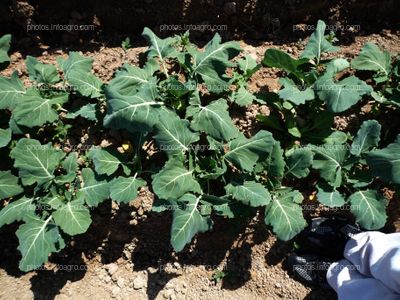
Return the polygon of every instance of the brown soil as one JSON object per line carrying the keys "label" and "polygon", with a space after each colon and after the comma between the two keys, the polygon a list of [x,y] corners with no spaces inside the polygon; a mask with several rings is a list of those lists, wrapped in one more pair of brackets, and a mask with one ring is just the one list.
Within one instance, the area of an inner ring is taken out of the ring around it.
{"label": "brown soil", "polygon": [[[169,213],[157,214],[149,212],[152,201],[152,194],[144,189],[138,198],[127,205],[117,205],[108,201],[93,212],[93,225],[85,235],[75,237],[67,248],[52,257],[42,270],[23,274],[18,269],[19,254],[16,249],[17,241],[14,234],[16,226],[7,226],[0,231],[0,275],[0,299],[190,299],[336,299],[333,292],[305,286],[293,279],[285,266],[285,259],[292,249],[291,243],[279,242],[264,226],[262,212],[251,220],[215,218],[214,231],[199,235],[194,243],[180,254],[172,252],[169,242],[169,229],[171,218]],[[137,65],[145,48],[131,48],[126,53],[120,48],[101,47],[92,51],[85,51],[84,54],[93,57],[95,73],[105,81],[109,80],[115,70],[125,62]],[[357,37],[351,45],[344,46],[340,53],[345,57],[353,57],[366,41],[373,41],[391,52],[400,52],[400,35],[385,32],[379,35]],[[261,89],[273,91],[279,89],[277,70],[262,68],[252,77],[250,89],[255,92]],[[297,56],[304,46],[303,42],[276,45],[269,42],[255,47],[242,41],[243,50],[260,60],[267,47],[278,47]],[[255,119],[256,112],[269,115],[269,108],[264,105],[250,105],[244,116],[238,119],[238,125],[245,131],[257,125]],[[390,197],[388,231],[400,231],[400,200],[389,193]],[[22,54],[18,52],[12,53],[12,65],[0,74],[8,76],[15,68],[25,80],[27,75],[24,63],[24,55],[35,54],[27,51]],[[42,46],[38,60],[54,63],[57,57],[66,56],[65,51],[58,48]],[[354,115],[336,118],[336,126],[346,130],[353,119],[363,118],[361,112]],[[226,276],[220,280],[212,279],[217,269],[223,270]],[[82,270],[65,271],[66,266]]]}

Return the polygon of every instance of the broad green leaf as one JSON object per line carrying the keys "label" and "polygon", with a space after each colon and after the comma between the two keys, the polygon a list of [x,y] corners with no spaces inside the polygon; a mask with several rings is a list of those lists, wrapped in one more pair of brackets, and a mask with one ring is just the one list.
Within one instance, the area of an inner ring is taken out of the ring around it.
{"label": "broad green leaf", "polygon": [[106,149],[105,149],[97,147],[96,148],[92,148],[88,153],[87,155],[93,162],[95,166],[95,169],[97,173],[102,175],[103,174],[111,175],[116,172],[118,168],[122,163],[118,157],[117,155]]}
{"label": "broad green leaf", "polygon": [[187,170],[183,163],[182,158],[177,156],[169,159],[164,166],[161,171],[153,176],[152,185],[154,191],[159,198],[164,199],[170,199],[168,198],[176,199],[189,192],[201,193],[201,188],[198,182],[194,179],[193,174],[193,170]]}
{"label": "broad green leaf", "polygon": [[23,192],[23,191],[22,187],[18,184],[18,177],[15,176],[11,174],[11,171],[0,171],[0,199],[8,198],[19,194]]}
{"label": "broad green leaf", "polygon": [[78,160],[78,156],[77,152],[71,152],[67,157],[62,163],[62,166],[67,173],[74,172],[76,172],[78,167],[78,163],[77,158]]}
{"label": "broad green leaf", "polygon": [[26,92],[25,88],[20,80],[19,80],[17,71],[14,71],[10,78],[0,77],[0,109],[4,109],[8,108],[10,109],[14,108],[17,103],[18,99],[20,99]]}
{"label": "broad green leaf", "polygon": [[372,170],[373,175],[379,177],[384,180],[388,182],[393,182],[400,185],[400,139],[398,138],[396,142],[388,145],[386,148],[372,151],[368,154],[367,159],[368,164]]}
{"label": "broad green leaf", "polygon": [[354,155],[358,156],[368,151],[373,147],[377,146],[380,140],[381,126],[378,121],[374,120],[369,120],[363,122],[351,146],[350,152]]}
{"label": "broad green leaf", "polygon": [[55,194],[49,193],[49,194],[43,197],[41,197],[39,201],[40,201],[36,206],[43,210],[43,209],[48,210],[53,209],[57,209],[61,206],[64,205],[64,200],[60,194],[56,193]]}
{"label": "broad green leaf", "polygon": [[60,237],[58,227],[51,223],[52,217],[50,216],[45,221],[36,216],[27,218],[26,223],[22,224],[16,232],[19,242],[18,250],[22,253],[22,258],[19,264],[19,268],[23,271],[28,271],[33,270],[39,267],[48,260],[49,254],[57,251],[56,244],[59,240]]}
{"label": "broad green leaf", "polygon": [[295,59],[286,53],[278,49],[267,49],[264,55],[264,60],[263,58],[262,64],[268,67],[273,67],[277,68],[282,69],[288,73],[292,74],[299,78],[304,78],[304,74],[302,72],[299,68],[302,65],[308,62],[308,59]]}
{"label": "broad green leaf", "polygon": [[8,55],[8,52],[10,48],[11,39],[11,35],[9,34],[5,34],[7,35],[3,35],[0,39],[0,64],[11,61]]}
{"label": "broad green leaf", "polygon": [[368,190],[364,191],[360,191],[356,192],[350,196],[348,200],[351,204],[350,208],[352,213],[356,217],[356,221],[364,228],[368,230],[376,230],[381,228],[385,225],[387,217],[386,212],[386,199],[376,191],[372,190]]}
{"label": "broad green leaf", "polygon": [[12,132],[13,131],[9,128],[5,129],[0,128],[0,148],[7,146],[11,140]]}
{"label": "broad green leaf", "polygon": [[71,236],[79,234],[86,232],[90,225],[92,220],[91,219],[89,210],[84,204],[82,200],[74,200],[60,206],[52,215],[56,224],[66,233]]}
{"label": "broad green leaf", "polygon": [[190,111],[188,109],[188,117],[193,117],[191,124],[191,128],[196,131],[204,131],[205,133],[218,140],[228,141],[238,136],[239,134],[239,130],[233,124],[228,112],[228,106],[225,100],[221,99],[212,102],[206,106],[201,105],[192,107]]}
{"label": "broad green leaf", "polygon": [[225,159],[233,164],[243,170],[249,171],[253,171],[254,166],[257,162],[262,160],[266,158],[271,151],[275,142],[270,132],[264,130],[260,130],[257,134],[250,138],[249,139],[242,135],[228,143],[228,152],[224,156]]}
{"label": "broad green leaf", "polygon": [[327,80],[317,81],[315,85],[315,89],[317,93],[321,100],[325,102],[329,111],[337,113],[343,112],[360,101],[363,95],[369,94],[372,92],[372,88],[363,81],[354,76],[351,76],[335,83],[332,79]]}
{"label": "broad green leaf", "polygon": [[318,201],[322,204],[329,207],[333,208],[334,207],[340,207],[344,205],[345,204],[345,200],[343,196],[335,189],[329,186],[321,184],[317,186],[318,191],[317,196]]}
{"label": "broad green leaf", "polygon": [[256,172],[262,171],[266,171],[267,175],[270,180],[274,180],[281,181],[284,175],[285,163],[285,162],[283,158],[283,151],[281,147],[279,142],[275,142],[271,151],[266,159],[261,161],[256,167]]}
{"label": "broad green leaf", "polygon": [[107,114],[104,119],[104,126],[116,129],[126,129],[132,132],[149,132],[158,121],[159,117],[159,109],[162,103],[155,100],[156,95],[152,94],[149,90],[143,91],[132,96],[123,96],[109,88],[106,89],[106,94],[108,105]]}
{"label": "broad green leaf", "polygon": [[231,196],[235,199],[247,205],[254,207],[265,206],[269,204],[271,200],[271,196],[268,190],[261,184],[257,182],[253,181],[245,181],[241,184],[233,183],[225,186],[226,193]]}
{"label": "broad green leaf", "polygon": [[26,60],[25,61],[28,73],[29,73],[29,78],[34,81],[38,83],[50,84],[54,84],[60,81],[60,76],[59,78],[58,72],[55,66],[50,64],[45,64],[40,62],[35,58],[31,56],[27,56]]}
{"label": "broad green leaf", "polygon": [[240,106],[246,106],[253,103],[256,99],[256,96],[248,91],[245,86],[240,86],[237,91],[233,92],[232,95],[232,101],[234,102]]}
{"label": "broad green leaf", "polygon": [[18,125],[22,125],[31,128],[36,126],[40,126],[44,124],[49,123],[56,121],[59,117],[58,112],[54,108],[54,106],[64,103],[68,101],[68,94],[64,94],[47,99],[42,97],[37,90],[30,89],[23,97],[21,97],[18,103],[13,112],[13,116]]}
{"label": "broad green leaf", "polygon": [[342,169],[344,166],[345,161],[349,154],[346,145],[334,144],[326,144],[321,146],[317,146],[311,145],[311,149],[314,153],[313,163],[312,165],[314,169],[318,170],[322,178],[324,178],[331,186],[336,187],[340,186],[342,182]]}
{"label": "broad green leaf", "polygon": [[82,71],[86,73],[88,73],[91,71],[93,62],[93,58],[86,57],[82,56],[79,52],[69,52],[69,56],[68,59],[64,59],[60,58],[56,60],[63,71],[65,79],[69,80],[69,75],[72,71],[76,71],[77,70]]}
{"label": "broad green leaf", "polygon": [[333,46],[325,37],[325,33],[326,25],[323,21],[319,20],[317,24],[317,27],[313,34],[311,35],[307,44],[301,56],[303,58],[307,58],[311,59],[316,58],[318,64],[322,53],[329,52],[333,52],[338,50],[338,47]]}
{"label": "broad green leaf", "polygon": [[74,119],[79,116],[80,116],[91,121],[97,121],[97,118],[96,113],[98,112],[97,105],[95,104],[86,104],[77,110],[72,112],[69,112],[66,116],[66,118],[70,119]]}
{"label": "broad green leaf", "polygon": [[33,214],[36,207],[32,204],[32,200],[33,199],[24,197],[16,201],[14,201],[10,203],[0,210],[0,228],[6,224],[10,224],[16,221],[20,221],[27,216]]}
{"label": "broad green leaf", "polygon": [[95,177],[95,175],[91,169],[85,168],[82,171],[82,186],[78,189],[77,194],[78,199],[84,199],[86,203],[90,206],[96,206],[103,201],[109,198],[110,194],[110,184],[106,180],[102,180]]}
{"label": "broad green leaf", "polygon": [[161,60],[165,73],[167,73],[167,70],[164,62],[167,57],[171,57],[175,53],[175,49],[173,46],[175,39],[171,37],[169,37],[165,39],[161,39],[156,36],[149,28],[145,27],[142,34],[150,45],[151,45],[148,50],[148,58],[158,57]]}
{"label": "broad green leaf", "polygon": [[328,79],[334,77],[335,75],[336,74],[350,67],[350,66],[349,62],[345,59],[341,58],[336,58],[329,62],[326,68],[326,70],[322,77]]}
{"label": "broad green leaf", "polygon": [[55,149],[50,142],[49,144],[42,145],[38,140],[23,138],[18,141],[15,148],[11,151],[10,156],[15,160],[14,165],[15,168],[19,169],[19,177],[21,178],[23,185],[30,185],[37,183],[40,185],[48,182],[54,178],[53,173],[60,163],[65,154],[60,150]]}
{"label": "broad green leaf", "polygon": [[67,157],[67,158],[63,160],[62,165],[63,169],[65,170],[67,174],[59,176],[56,178],[56,182],[61,184],[66,183],[70,183],[75,180],[76,176],[77,168],[78,170],[77,153],[75,152],[71,152]]}
{"label": "broad green leaf", "polygon": [[313,154],[311,150],[307,148],[302,148],[298,149],[295,149],[287,158],[287,168],[286,174],[289,174],[297,178],[302,178],[307,177],[310,171],[309,169],[312,163],[313,159]]}
{"label": "broad green leaf", "polygon": [[229,88],[229,78],[225,75],[226,68],[234,65],[229,60],[238,55],[241,50],[239,44],[236,42],[232,41],[221,44],[221,37],[217,32],[211,41],[205,46],[204,51],[189,51],[193,57],[192,73],[196,76],[200,76],[206,85],[207,89],[212,92],[219,93]]}
{"label": "broad green leaf", "polygon": [[239,68],[244,74],[247,77],[245,78],[250,78],[259,68],[260,70],[261,65],[257,64],[256,60],[251,56],[248,54],[246,54],[243,58],[239,59],[237,63]]}
{"label": "broad green leaf", "polygon": [[110,80],[109,86],[115,91],[122,95],[134,95],[142,85],[147,84],[151,84],[150,78],[151,78],[155,71],[159,69],[158,63],[153,59],[149,59],[144,68],[141,68],[127,64],[123,65],[122,69],[117,71],[114,79]]}
{"label": "broad green leaf", "polygon": [[180,119],[178,115],[171,111],[165,109],[160,115],[159,121],[156,125],[157,133],[154,137],[158,144],[161,150],[166,152],[170,156],[184,152],[189,151],[189,145],[199,140],[199,134],[191,131],[189,128],[189,121],[184,119]]}
{"label": "broad green leaf", "polygon": [[315,98],[314,91],[311,87],[305,88],[307,89],[302,89],[300,90],[292,80],[288,78],[281,78],[278,82],[284,86],[284,88],[279,91],[279,97],[284,100],[288,100],[292,102],[297,105],[303,104],[307,101],[312,100]]}
{"label": "broad green leaf", "polygon": [[93,74],[84,70],[78,69],[72,69],[68,74],[67,80],[70,85],[83,96],[93,98],[97,98],[102,96],[102,88],[103,82]]}
{"label": "broad green leaf", "polygon": [[137,177],[137,173],[135,176],[129,178],[123,177],[118,177],[113,180],[110,184],[110,189],[111,193],[110,196],[112,200],[119,202],[127,203],[133,200],[137,197],[138,191],[139,188],[146,185],[145,181]]}
{"label": "broad green leaf", "polygon": [[290,240],[302,230],[306,227],[307,224],[303,216],[302,210],[300,206],[295,202],[297,202],[295,198],[296,194],[289,193],[282,195],[273,195],[271,204],[267,206],[265,214],[265,223],[272,226],[274,231],[279,239],[286,241]]}
{"label": "broad green leaf", "polygon": [[345,132],[338,131],[334,131],[327,137],[323,140],[326,144],[343,144],[347,142],[348,136]]}
{"label": "broad green leaf", "polygon": [[175,251],[178,252],[182,250],[192,239],[196,234],[200,232],[204,232],[210,229],[212,225],[211,219],[208,217],[203,217],[198,211],[197,207],[202,196],[197,197],[191,194],[186,194],[178,200],[182,202],[189,202],[184,209],[177,208],[173,214],[173,220],[171,230],[171,243]]}
{"label": "broad green leaf", "polygon": [[371,43],[366,43],[363,47],[360,54],[352,60],[351,65],[354,68],[358,70],[362,70],[375,71],[381,73],[385,76],[388,76],[391,68],[390,66],[391,62],[391,57],[389,51],[381,51],[375,44]]}

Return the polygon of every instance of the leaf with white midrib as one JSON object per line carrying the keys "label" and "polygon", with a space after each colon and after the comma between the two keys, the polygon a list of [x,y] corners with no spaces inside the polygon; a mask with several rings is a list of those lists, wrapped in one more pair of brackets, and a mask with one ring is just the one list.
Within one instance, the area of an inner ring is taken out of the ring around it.
{"label": "leaf with white midrib", "polygon": [[32,217],[26,220],[26,223],[22,224],[17,231],[16,234],[19,240],[19,246],[18,248],[22,255],[22,257],[19,266],[22,271],[29,271],[39,267],[45,262],[47,261],[49,254],[57,251],[55,244],[60,238],[58,228],[53,224],[49,224],[52,219],[52,215],[45,220],[42,220],[37,217]]}
{"label": "leaf with white midrib", "polygon": [[110,194],[111,199],[118,202],[122,202],[127,203],[133,200],[137,197],[138,192],[138,188],[145,185],[146,183],[145,181],[137,177],[137,172],[132,178],[119,177],[115,178],[111,183],[110,188],[111,193]]}
{"label": "leaf with white midrib", "polygon": [[193,175],[193,170],[187,170],[182,161],[183,157],[175,156],[168,160],[164,166],[161,171],[153,176],[152,187],[157,196],[161,199],[178,198],[188,192],[194,192],[199,193],[201,192],[201,188],[198,182],[194,179]]}
{"label": "leaf with white midrib", "polygon": [[364,228],[370,230],[376,230],[381,228],[385,225],[387,217],[386,210],[386,199],[376,191],[372,190],[367,190],[365,191],[358,191],[354,193],[349,197],[349,201],[351,204],[351,211],[356,217],[357,222]]}
{"label": "leaf with white midrib", "polygon": [[183,202],[189,201],[184,210],[179,208],[174,211],[173,218],[173,222],[171,228],[171,243],[175,251],[179,252],[183,249],[185,245],[189,243],[195,235],[199,232],[204,232],[210,229],[212,223],[209,217],[203,217],[198,210],[197,207],[202,197],[201,195],[197,197],[191,194],[186,194],[178,201]]}
{"label": "leaf with white midrib", "polygon": [[91,219],[89,210],[83,205],[83,201],[79,200],[74,200],[57,208],[57,210],[52,214],[57,225],[59,225],[63,231],[69,235],[73,235],[80,234],[86,232],[89,227],[91,223]]}

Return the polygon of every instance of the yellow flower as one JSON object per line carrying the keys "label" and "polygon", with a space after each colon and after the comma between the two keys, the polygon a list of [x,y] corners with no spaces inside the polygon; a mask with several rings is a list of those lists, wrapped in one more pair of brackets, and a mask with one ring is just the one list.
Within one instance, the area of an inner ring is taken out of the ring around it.
{"label": "yellow flower", "polygon": [[122,148],[124,152],[130,153],[134,150],[133,149],[132,145],[130,141],[124,141],[122,144]]}

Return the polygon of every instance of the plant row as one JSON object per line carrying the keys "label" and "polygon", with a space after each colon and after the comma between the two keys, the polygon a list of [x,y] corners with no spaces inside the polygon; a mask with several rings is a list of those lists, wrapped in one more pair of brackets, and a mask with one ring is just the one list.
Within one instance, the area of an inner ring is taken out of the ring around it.
{"label": "plant row", "polygon": [[[137,197],[139,188],[147,185],[156,196],[152,209],[157,212],[172,210],[171,243],[174,251],[181,251],[197,233],[212,230],[212,216],[235,217],[251,217],[262,209],[266,223],[281,240],[290,240],[306,226],[302,208],[304,190],[294,189],[298,180],[312,186],[320,203],[331,208],[349,206],[358,223],[365,229],[379,229],[385,226],[387,201],[381,192],[382,188],[400,183],[400,136],[395,137],[396,128],[389,128],[383,135],[381,123],[370,116],[382,117],[383,112],[396,117],[400,103],[400,87],[399,60],[371,43],[365,44],[358,56],[349,61],[334,54],[339,50],[332,34],[325,35],[325,22],[319,21],[316,31],[311,35],[299,59],[277,49],[268,49],[260,65],[249,55],[241,55],[239,44],[233,41],[222,43],[218,34],[201,50],[189,41],[189,33],[164,39],[159,38],[147,27],[143,34],[149,44],[146,61],[139,67],[124,63],[109,83],[102,82],[92,71],[93,59],[71,51],[67,59],[57,59],[57,65],[40,63],[36,58],[28,56],[25,61],[30,83],[24,85],[16,71],[9,77],[0,77],[0,153],[4,158],[0,173],[0,196],[4,206],[0,212],[0,227],[13,222],[21,222],[16,233],[22,258],[19,265],[22,271],[33,270],[48,260],[49,255],[64,248],[70,237],[87,231],[91,223],[91,209],[109,199],[121,203],[128,203]],[[119,132],[127,138],[119,145],[87,147],[67,151],[62,147],[77,126],[84,132]],[[254,103],[265,104],[272,110],[269,116],[257,115],[261,130],[251,136],[246,135],[233,124],[232,113],[244,113],[245,107]],[[251,78],[262,67],[279,68],[281,89],[277,92],[250,93],[248,85]],[[334,117],[352,110],[358,112],[360,106],[368,102],[374,110],[354,133],[334,130]],[[10,34],[0,38],[0,66],[6,67],[9,61]]]}

